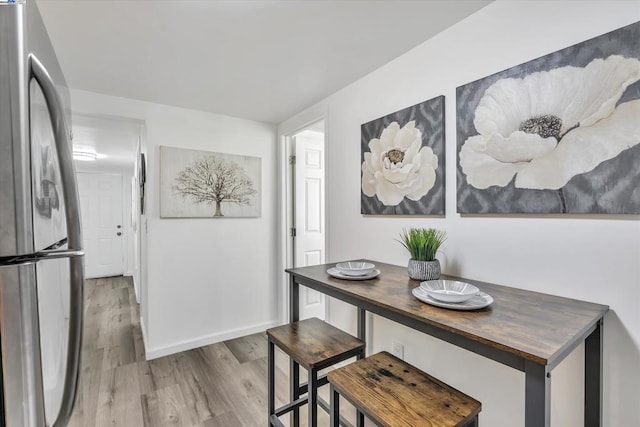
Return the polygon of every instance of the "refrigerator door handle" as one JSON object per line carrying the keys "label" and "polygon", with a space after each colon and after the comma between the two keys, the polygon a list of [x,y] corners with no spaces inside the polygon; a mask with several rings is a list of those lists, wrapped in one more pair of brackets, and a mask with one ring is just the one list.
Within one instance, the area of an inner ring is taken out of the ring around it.
{"label": "refrigerator door handle", "polygon": [[39,260],[79,257],[84,255],[84,251],[80,250],[58,249],[54,250],[45,250],[26,255],[6,256],[0,258],[0,267],[8,266],[21,265],[41,261]]}
{"label": "refrigerator door handle", "polygon": [[44,66],[34,55],[30,53],[29,58],[30,77],[34,78],[41,88],[48,108],[53,129],[60,170],[65,203],[68,240],[68,251],[76,253],[69,259],[70,267],[70,303],[69,336],[65,376],[61,406],[53,427],[61,427],[67,425],[74,407],[78,383],[82,333],[84,266],[82,252],[83,243],[80,216],[80,207],[71,147],[70,134],[64,116],[63,104],[57,91],[53,80]]}

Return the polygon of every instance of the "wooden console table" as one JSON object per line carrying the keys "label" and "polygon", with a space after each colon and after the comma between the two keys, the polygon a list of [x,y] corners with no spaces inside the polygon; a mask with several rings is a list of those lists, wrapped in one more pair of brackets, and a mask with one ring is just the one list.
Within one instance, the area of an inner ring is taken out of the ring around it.
{"label": "wooden console table", "polygon": [[[362,281],[349,281],[332,278],[325,271],[336,264],[286,269],[290,276],[290,321],[299,320],[299,284],[356,306],[358,313],[358,338],[365,340],[365,312],[371,312],[506,365],[525,373],[525,427],[550,426],[550,394],[551,370],[581,343],[585,341],[585,393],[584,426],[593,427],[602,425],[602,386],[603,318],[608,310],[608,306],[445,275],[441,278],[460,280],[474,284],[494,298],[492,306],[476,311],[455,311],[428,305],[416,299],[410,291],[420,283],[409,279],[405,267],[372,261],[381,272],[378,278]],[[292,366],[292,381],[298,381],[297,367]]]}

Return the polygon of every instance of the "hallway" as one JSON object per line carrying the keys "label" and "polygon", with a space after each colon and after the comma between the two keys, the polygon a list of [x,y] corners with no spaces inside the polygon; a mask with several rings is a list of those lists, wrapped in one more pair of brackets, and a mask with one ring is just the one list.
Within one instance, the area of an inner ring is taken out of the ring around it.
{"label": "hallway", "polygon": [[[86,280],[85,285],[85,316],[80,385],[71,427],[106,426],[201,426],[205,427],[262,426],[266,421],[266,354],[266,338],[262,333],[212,345],[149,361],[145,360],[138,310],[131,279],[126,276]],[[280,396],[288,395],[285,374],[278,369],[279,381],[286,388],[277,390]]]}

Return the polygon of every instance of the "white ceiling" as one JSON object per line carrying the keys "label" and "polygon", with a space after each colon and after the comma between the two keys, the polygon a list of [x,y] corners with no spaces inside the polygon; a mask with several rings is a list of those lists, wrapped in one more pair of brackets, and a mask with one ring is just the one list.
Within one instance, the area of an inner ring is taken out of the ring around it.
{"label": "white ceiling", "polygon": [[491,0],[379,0],[375,1],[357,0],[329,1],[310,0],[284,1],[200,1],[38,0],[39,7],[69,84],[72,88],[206,111],[272,123],[280,122],[367,74],[488,4]]}
{"label": "white ceiling", "polygon": [[98,157],[95,161],[86,161],[74,160],[77,172],[97,172],[116,173],[128,175],[133,175],[137,157],[138,139],[142,129],[143,122],[137,120],[103,116],[98,117],[79,114],[73,114],[72,120],[73,136],[73,149],[79,151],[97,153]]}

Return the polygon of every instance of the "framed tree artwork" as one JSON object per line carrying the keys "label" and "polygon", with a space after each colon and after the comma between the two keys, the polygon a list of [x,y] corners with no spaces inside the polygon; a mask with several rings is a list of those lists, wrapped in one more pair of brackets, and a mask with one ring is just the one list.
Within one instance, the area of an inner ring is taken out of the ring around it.
{"label": "framed tree artwork", "polygon": [[161,190],[160,205],[161,217],[166,218],[195,217],[212,218],[235,217],[259,217],[261,213],[261,158],[161,146],[160,151]]}
{"label": "framed tree artwork", "polygon": [[140,153],[139,157],[138,170],[138,177],[140,189],[139,188],[140,202],[140,214],[144,216],[145,210],[145,195],[146,173],[146,159],[144,153]]}
{"label": "framed tree artwork", "polygon": [[445,202],[444,115],[444,96],[440,96],[366,123],[361,126],[361,213],[379,215],[444,215]]}
{"label": "framed tree artwork", "polygon": [[566,214],[640,214],[640,91],[640,23],[635,23],[457,88],[457,205],[459,213],[543,213]]}

